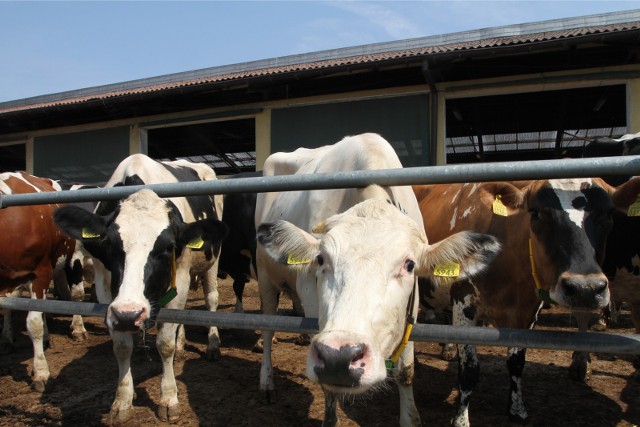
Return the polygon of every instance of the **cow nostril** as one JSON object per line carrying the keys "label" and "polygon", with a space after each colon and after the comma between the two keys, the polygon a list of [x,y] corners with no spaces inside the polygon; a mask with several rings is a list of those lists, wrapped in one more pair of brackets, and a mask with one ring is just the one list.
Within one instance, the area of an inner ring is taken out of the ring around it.
{"label": "cow nostril", "polygon": [[117,330],[121,330],[125,331],[130,330],[135,330],[139,329],[140,325],[140,321],[141,317],[145,311],[145,308],[130,310],[119,310],[118,308],[112,307],[111,310],[111,314],[113,327]]}

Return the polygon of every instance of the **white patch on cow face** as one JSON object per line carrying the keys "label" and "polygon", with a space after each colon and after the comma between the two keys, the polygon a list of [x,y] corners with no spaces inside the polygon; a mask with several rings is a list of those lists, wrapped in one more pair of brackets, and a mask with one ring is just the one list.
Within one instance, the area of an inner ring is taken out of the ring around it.
{"label": "white patch on cow face", "polygon": [[[116,297],[110,307],[130,310],[143,309],[146,313],[141,320],[146,319],[150,313],[150,303],[144,295],[145,284],[144,279],[144,269],[150,254],[158,237],[162,231],[168,227],[169,223],[168,215],[169,209],[165,201],[149,190],[143,190],[131,196],[121,204],[120,211],[115,221],[117,225],[125,256],[125,262],[122,280]],[[111,328],[109,312],[107,318],[107,325]]]}
{"label": "white patch on cow face", "polygon": [[[399,343],[404,332],[408,301],[415,282],[413,267],[416,258],[413,252],[424,240],[416,224],[389,205],[394,214],[388,218],[366,218],[350,216],[344,218],[321,237],[320,248],[321,261],[318,265],[316,274],[319,306],[319,319],[320,333],[314,337],[307,360],[307,374],[312,381],[323,382],[324,387],[339,393],[360,393],[386,379],[385,359],[389,358]],[[362,369],[362,374],[358,379],[357,386],[349,387],[326,382],[318,372],[324,365],[323,357],[317,347],[329,348],[331,353],[343,348],[360,346],[362,353],[349,369]]]}
{"label": "white patch on cow face", "polygon": [[574,207],[573,203],[575,199],[575,192],[580,192],[583,186],[591,186],[592,182],[591,179],[586,178],[587,179],[550,180],[549,181],[552,188],[557,191],[555,193],[559,200],[562,208],[568,215],[571,221],[580,228],[583,228],[585,215],[585,211]]}
{"label": "white patch on cow face", "polygon": [[470,206],[463,212],[461,218],[465,218],[472,213],[474,209],[473,206]]}

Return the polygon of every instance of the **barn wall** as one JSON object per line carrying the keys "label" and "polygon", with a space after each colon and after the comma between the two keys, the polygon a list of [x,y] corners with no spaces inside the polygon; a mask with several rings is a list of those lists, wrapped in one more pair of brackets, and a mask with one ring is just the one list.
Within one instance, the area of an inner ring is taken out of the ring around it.
{"label": "barn wall", "polygon": [[404,166],[422,166],[428,164],[429,127],[428,122],[429,117],[428,96],[421,94],[403,96],[302,106],[283,108],[277,108],[272,111],[271,130],[271,152],[292,151],[300,147],[313,148],[337,142],[345,136],[368,132],[377,132],[392,144]]}
{"label": "barn wall", "polygon": [[129,155],[129,126],[73,133],[45,136],[34,138],[33,151],[33,170],[36,175],[49,177],[55,179],[64,179],[82,183],[93,183],[106,181],[120,161]]}

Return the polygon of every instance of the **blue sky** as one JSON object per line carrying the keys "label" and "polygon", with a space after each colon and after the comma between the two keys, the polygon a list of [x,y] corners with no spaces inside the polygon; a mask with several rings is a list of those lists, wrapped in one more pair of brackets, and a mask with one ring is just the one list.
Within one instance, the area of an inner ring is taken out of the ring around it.
{"label": "blue sky", "polygon": [[0,102],[184,71],[330,49],[492,27],[640,8],[640,1],[455,1],[113,1],[0,1]]}

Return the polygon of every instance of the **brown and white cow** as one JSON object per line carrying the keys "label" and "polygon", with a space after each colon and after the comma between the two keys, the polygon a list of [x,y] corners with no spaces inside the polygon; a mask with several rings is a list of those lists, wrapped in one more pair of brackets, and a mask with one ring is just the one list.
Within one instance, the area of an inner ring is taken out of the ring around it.
{"label": "brown and white cow", "polygon": [[[67,237],[54,225],[53,214],[58,205],[29,205],[4,208],[0,210],[0,294],[9,293],[19,287],[25,287],[30,293],[32,298],[45,299],[48,288],[53,280],[59,293],[69,294],[70,261],[75,249],[75,241]],[[27,329],[34,349],[33,388],[43,392],[50,373],[44,352],[44,342],[46,338],[46,326],[41,312],[30,311],[27,316]],[[24,172],[0,173],[0,194],[18,194],[56,191],[60,189],[53,180],[33,176]],[[3,331],[3,345],[11,345],[13,339],[8,312],[5,315],[5,327]]]}
{"label": "brown and white cow", "polygon": [[[415,315],[418,307],[416,293],[418,275],[431,275],[436,265],[445,261],[459,262],[464,277],[472,276],[482,269],[500,247],[492,237],[473,233],[461,233],[435,245],[429,245],[422,224],[419,208],[410,187],[384,187],[372,185],[365,188],[353,189],[297,191],[258,194],[256,207],[258,276],[263,314],[276,314],[279,290],[287,290],[300,297],[306,317],[319,317],[319,332],[312,340],[307,357],[307,375],[312,381],[320,384],[325,392],[325,427],[337,424],[336,398],[341,395],[366,393],[386,381],[389,374],[396,379],[400,392],[400,425],[405,426],[421,425],[413,397],[413,344],[403,344],[408,336],[408,323]],[[401,163],[390,144],[377,134],[363,134],[344,138],[333,145],[312,149],[301,148],[291,153],[274,153],[264,164],[264,176],[401,168]],[[264,352],[259,385],[268,401],[275,398],[271,357],[272,332],[263,331]],[[389,373],[385,361],[390,361],[392,368]]]}
{"label": "brown and white cow", "polygon": [[[119,382],[110,415],[112,422],[124,422],[133,416],[132,403],[134,392],[130,363],[133,346],[133,334],[154,326],[157,313],[161,307],[182,309],[185,305],[192,275],[200,274],[207,289],[206,302],[211,310],[217,309],[217,262],[221,241],[226,234],[226,227],[219,219],[220,212],[216,208],[213,196],[190,196],[164,199],[146,188],[135,193],[120,202],[99,204],[94,214],[75,206],[66,206],[55,211],[55,222],[70,236],[81,241],[94,260],[96,291],[99,302],[109,304],[105,321],[113,341],[113,346],[119,367]],[[157,162],[143,155],[133,155],[121,162],[106,186],[137,185],[170,182],[199,181],[207,172],[215,180],[214,170],[205,165],[186,162]],[[180,410],[173,368],[173,360],[176,349],[177,324],[164,323],[159,326],[156,344],[162,359],[163,369],[159,415],[162,420],[176,421],[179,417]],[[219,357],[219,339],[217,329],[211,328],[209,352],[215,358]]]}
{"label": "brown and white cow", "polygon": [[[458,281],[448,288],[441,286],[423,298],[430,306],[442,308],[442,304],[452,304],[454,325],[481,325],[485,323],[504,328],[530,328],[534,325],[543,301],[547,300],[572,309],[582,331],[586,331],[590,313],[608,305],[610,293],[607,279],[599,266],[604,256],[606,239],[612,223],[611,215],[614,208],[625,209],[635,200],[639,189],[639,180],[615,189],[600,179],[565,179],[532,181],[462,184],[416,185],[414,189],[422,211],[425,228],[431,239],[438,241],[462,230],[487,233],[497,237],[504,248],[485,272],[474,280]],[[454,421],[457,426],[469,425],[468,407],[472,390],[477,382],[479,369],[474,345],[459,345],[460,381],[460,405]],[[525,348],[509,348],[507,364],[511,379],[508,409],[511,420],[524,423],[528,416],[522,397],[521,378],[525,360]],[[572,369],[576,376],[586,376],[588,369],[588,353],[575,353]]]}

